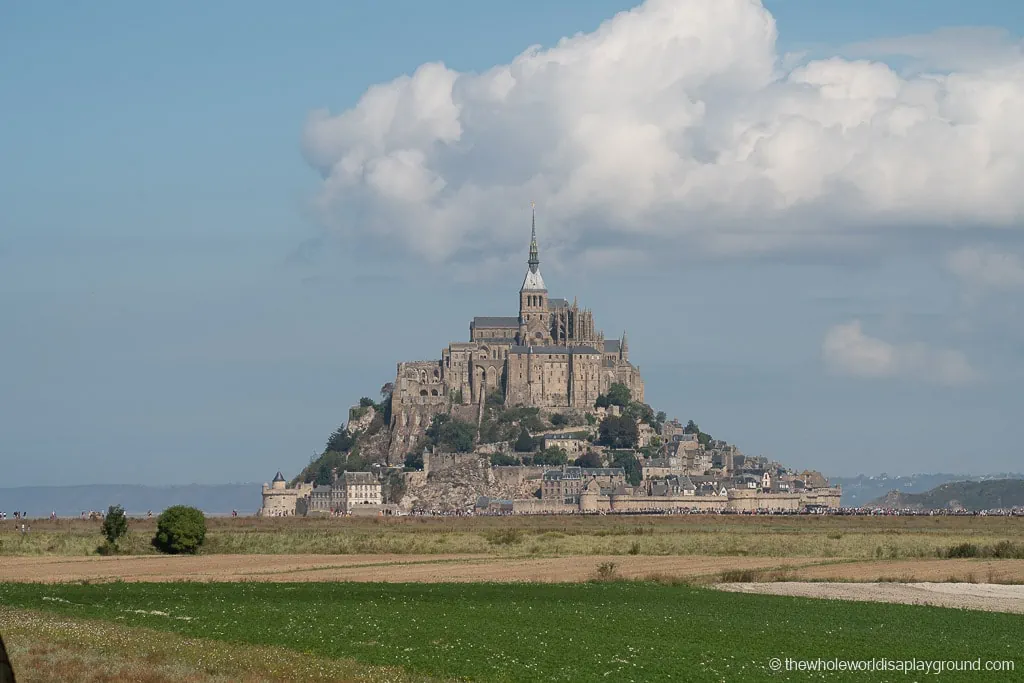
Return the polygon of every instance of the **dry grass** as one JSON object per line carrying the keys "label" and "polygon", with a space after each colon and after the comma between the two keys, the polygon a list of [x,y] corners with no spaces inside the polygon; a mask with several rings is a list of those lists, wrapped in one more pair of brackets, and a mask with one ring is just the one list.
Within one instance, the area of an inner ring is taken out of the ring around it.
{"label": "dry grass", "polygon": [[162,683],[176,681],[207,683],[235,681],[255,682],[272,681],[359,681],[390,682],[430,680],[421,676],[413,676],[396,667],[376,667],[347,660],[329,659],[278,647],[228,643],[214,640],[189,638],[171,633],[136,627],[127,627],[103,621],[83,619],[0,606],[0,626],[19,682],[60,683],[71,681],[86,683],[133,681],[141,683]]}
{"label": "dry grass", "polygon": [[[670,517],[531,517],[316,519],[290,518],[211,518],[204,554],[483,554],[499,557],[545,557],[597,555],[700,555],[894,560],[908,558],[932,558],[949,554],[949,549],[967,544],[982,548],[1024,548],[1024,519],[984,517],[772,517],[690,515]],[[32,523],[33,532],[23,538],[10,523],[0,524],[0,555],[93,555],[100,541],[99,522],[65,521]],[[154,554],[148,544],[156,525],[152,520],[134,520],[123,548],[130,554]]]}

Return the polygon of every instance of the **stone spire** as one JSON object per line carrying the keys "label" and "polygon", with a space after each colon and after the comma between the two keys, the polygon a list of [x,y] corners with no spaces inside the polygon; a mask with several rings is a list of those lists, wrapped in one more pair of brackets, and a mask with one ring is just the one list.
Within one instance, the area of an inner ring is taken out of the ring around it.
{"label": "stone spire", "polygon": [[531,238],[528,263],[529,267],[520,292],[527,291],[547,291],[543,278],[539,270],[539,253],[536,236],[535,213],[535,204],[531,203],[533,211]]}
{"label": "stone spire", "polygon": [[537,273],[539,266],[539,253],[536,236],[535,207],[535,203],[531,202],[532,215],[531,224],[531,240],[529,250],[529,257],[528,262],[531,273]]}
{"label": "stone spire", "polygon": [[624,330],[620,343],[620,356],[622,360],[628,360],[628,342],[627,335]]}

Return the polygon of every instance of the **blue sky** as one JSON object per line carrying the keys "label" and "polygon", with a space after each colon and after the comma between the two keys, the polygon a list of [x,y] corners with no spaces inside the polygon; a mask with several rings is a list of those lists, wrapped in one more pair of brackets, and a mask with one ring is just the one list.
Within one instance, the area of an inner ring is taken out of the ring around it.
{"label": "blue sky", "polygon": [[[989,189],[950,205],[923,199],[931,184],[900,189],[899,210],[866,217],[825,192],[777,214],[732,215],[636,189],[609,214],[594,186],[570,200],[574,177],[596,153],[561,158],[540,181],[524,182],[479,213],[451,201],[429,217],[356,186],[334,195],[325,166],[356,148],[366,129],[336,139],[306,123],[312,111],[352,112],[367,91],[437,61],[467,84],[536,44],[549,49],[565,36],[590,33],[631,3],[596,1],[583,3],[304,2],[299,9],[268,2],[146,4],[67,2],[57,11],[36,3],[6,3],[0,10],[0,386],[0,457],[7,484],[249,482],[299,470],[356,401],[392,379],[397,360],[436,357],[446,342],[465,338],[472,315],[514,315],[528,237],[528,199],[538,199],[542,268],[554,296],[580,296],[610,336],[629,330],[632,358],[644,372],[650,404],[753,452],[829,473],[1020,470],[1015,421],[1022,409],[1021,208],[998,189],[1021,173],[1020,156],[1003,159]],[[931,65],[969,80],[992,66],[1021,69],[1012,53],[1024,30],[1024,5],[1014,2],[779,0],[765,3],[779,30],[774,52],[796,65],[893,51],[880,43],[952,28],[909,61],[976,55],[981,65]],[[421,149],[451,188],[505,169],[543,163],[526,139],[566,140],[582,118],[558,96],[580,78],[554,86],[521,77],[526,98],[555,116],[532,119],[511,106],[493,115],[467,95],[461,110],[464,141],[472,133],[477,156],[432,140]],[[690,94],[724,117],[769,116],[781,107],[772,87],[745,83],[764,58],[743,35],[745,10],[706,29],[733,61],[710,74],[681,72]],[[593,111],[601,115],[645,94],[612,78]],[[749,239],[747,225],[761,217],[799,232],[767,246]],[[991,149],[1010,123],[973,112]],[[1004,31],[1007,56],[962,27],[993,27]],[[845,138],[828,149],[819,141],[799,158],[841,154],[853,144]],[[907,81],[916,77],[905,55],[880,55]],[[786,158],[782,185],[808,172]],[[1007,76],[1000,92],[1021,98],[1019,78]],[[576,46],[584,64],[594,64],[600,47]],[[847,232],[816,231],[824,215]],[[733,233],[743,237],[742,249],[722,240]],[[893,150],[876,140],[880,160]],[[421,103],[415,121],[431,121]]]}

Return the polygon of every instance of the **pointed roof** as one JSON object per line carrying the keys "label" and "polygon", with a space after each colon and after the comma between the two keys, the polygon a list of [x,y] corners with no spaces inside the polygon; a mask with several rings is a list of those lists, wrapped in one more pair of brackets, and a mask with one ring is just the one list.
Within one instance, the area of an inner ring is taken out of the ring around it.
{"label": "pointed roof", "polygon": [[273,480],[275,482],[281,481],[285,481],[285,479],[281,471],[278,471]]}
{"label": "pointed roof", "polygon": [[546,291],[546,286],[539,270],[539,251],[536,237],[535,204],[531,203],[532,207],[531,234],[531,240],[529,249],[528,268],[523,284],[520,291]]}
{"label": "pointed roof", "polygon": [[529,268],[532,273],[537,273],[539,268],[539,251],[537,243],[536,235],[535,204],[531,203],[532,212],[531,221],[531,240],[529,250],[529,258],[528,260]]}

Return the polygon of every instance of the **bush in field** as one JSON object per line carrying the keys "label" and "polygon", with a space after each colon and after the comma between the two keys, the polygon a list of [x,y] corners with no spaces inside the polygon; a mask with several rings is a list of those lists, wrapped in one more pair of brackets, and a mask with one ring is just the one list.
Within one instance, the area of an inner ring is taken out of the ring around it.
{"label": "bush in field", "polygon": [[114,505],[109,507],[101,527],[101,531],[105,538],[108,546],[116,548],[121,538],[124,537],[128,529],[128,521],[124,509],[121,505]]}
{"label": "bush in field", "polygon": [[206,530],[205,516],[201,510],[188,506],[179,505],[168,508],[157,518],[157,532],[152,541],[153,546],[162,552],[173,554],[188,553],[195,554],[204,542]]}

